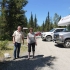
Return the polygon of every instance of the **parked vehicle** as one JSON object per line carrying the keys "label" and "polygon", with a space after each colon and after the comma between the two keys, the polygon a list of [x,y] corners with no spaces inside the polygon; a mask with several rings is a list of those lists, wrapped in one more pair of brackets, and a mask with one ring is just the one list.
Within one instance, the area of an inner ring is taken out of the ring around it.
{"label": "parked vehicle", "polygon": [[35,36],[41,36],[41,32],[35,32]]}
{"label": "parked vehicle", "polygon": [[64,32],[55,33],[54,35],[54,39],[55,43],[60,44],[61,44],[65,47],[70,47],[70,29],[66,28],[66,29],[62,31]]}
{"label": "parked vehicle", "polygon": [[23,27],[23,32],[25,40],[27,37],[28,28],[27,27]]}
{"label": "parked vehicle", "polygon": [[54,36],[55,43],[60,44],[62,44],[64,47],[69,48],[70,46],[70,15],[68,16],[67,16],[61,19],[58,24],[60,26],[66,26],[66,29],[62,31],[64,32],[55,33]]}
{"label": "parked vehicle", "polygon": [[48,32],[43,32],[41,35],[42,40],[50,41],[53,40],[54,36],[54,33],[60,32],[64,30],[66,28],[54,28]]}

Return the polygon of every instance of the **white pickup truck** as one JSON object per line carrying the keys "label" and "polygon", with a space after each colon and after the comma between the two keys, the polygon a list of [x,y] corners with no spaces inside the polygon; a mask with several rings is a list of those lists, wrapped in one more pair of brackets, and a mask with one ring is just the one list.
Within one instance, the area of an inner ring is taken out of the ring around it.
{"label": "white pickup truck", "polygon": [[66,28],[54,28],[48,32],[43,32],[41,35],[42,40],[51,41],[54,39],[54,33],[61,32]]}

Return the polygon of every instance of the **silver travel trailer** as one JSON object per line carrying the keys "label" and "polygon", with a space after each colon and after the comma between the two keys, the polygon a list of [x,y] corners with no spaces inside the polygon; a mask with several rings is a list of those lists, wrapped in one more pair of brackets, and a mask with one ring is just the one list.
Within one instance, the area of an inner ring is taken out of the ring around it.
{"label": "silver travel trailer", "polygon": [[70,48],[70,15],[62,18],[61,19],[58,23],[58,26],[66,26],[66,29],[61,32],[57,33],[54,34],[54,37],[55,43],[60,44],[62,44],[64,47],[69,48]]}

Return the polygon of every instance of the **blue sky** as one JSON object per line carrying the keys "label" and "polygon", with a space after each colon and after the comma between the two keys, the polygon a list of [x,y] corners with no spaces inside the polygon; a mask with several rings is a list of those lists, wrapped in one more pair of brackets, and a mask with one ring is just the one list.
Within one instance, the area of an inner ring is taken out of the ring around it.
{"label": "blue sky", "polygon": [[50,14],[51,19],[52,18],[53,18],[55,13],[57,13],[57,14],[62,16],[62,17],[66,16],[70,14],[70,0],[28,0],[28,4],[26,5],[24,9],[27,10],[26,15],[28,19],[29,19],[31,15],[31,11],[34,17],[36,13],[36,15],[38,20],[38,24],[41,25],[43,22],[43,20],[44,22],[47,16],[48,10]]}

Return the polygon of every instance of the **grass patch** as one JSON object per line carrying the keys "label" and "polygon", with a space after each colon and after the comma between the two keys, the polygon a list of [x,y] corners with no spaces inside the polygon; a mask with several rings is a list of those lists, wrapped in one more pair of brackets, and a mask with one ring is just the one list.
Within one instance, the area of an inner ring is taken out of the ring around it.
{"label": "grass patch", "polygon": [[[13,56],[13,51],[14,47],[12,46],[13,47],[8,47],[8,50],[0,50],[0,60],[4,59],[5,57],[4,58],[4,53],[9,53],[12,58]],[[26,50],[27,52],[27,47],[25,46],[21,46],[20,53],[21,56]]]}
{"label": "grass patch", "polygon": [[8,42],[7,40],[3,41],[0,41],[0,50],[7,50]]}
{"label": "grass patch", "polygon": [[[13,41],[8,41],[9,44],[5,50],[0,50],[0,60],[3,59],[4,59],[4,53],[9,53],[12,58],[13,56],[13,52],[14,46],[12,42]],[[27,46],[23,46],[25,45],[22,45],[20,51],[20,55],[22,55],[26,50],[27,52]],[[26,43],[27,45],[26,40],[24,40],[24,44],[26,45]],[[13,45],[10,45],[11,44]]]}

